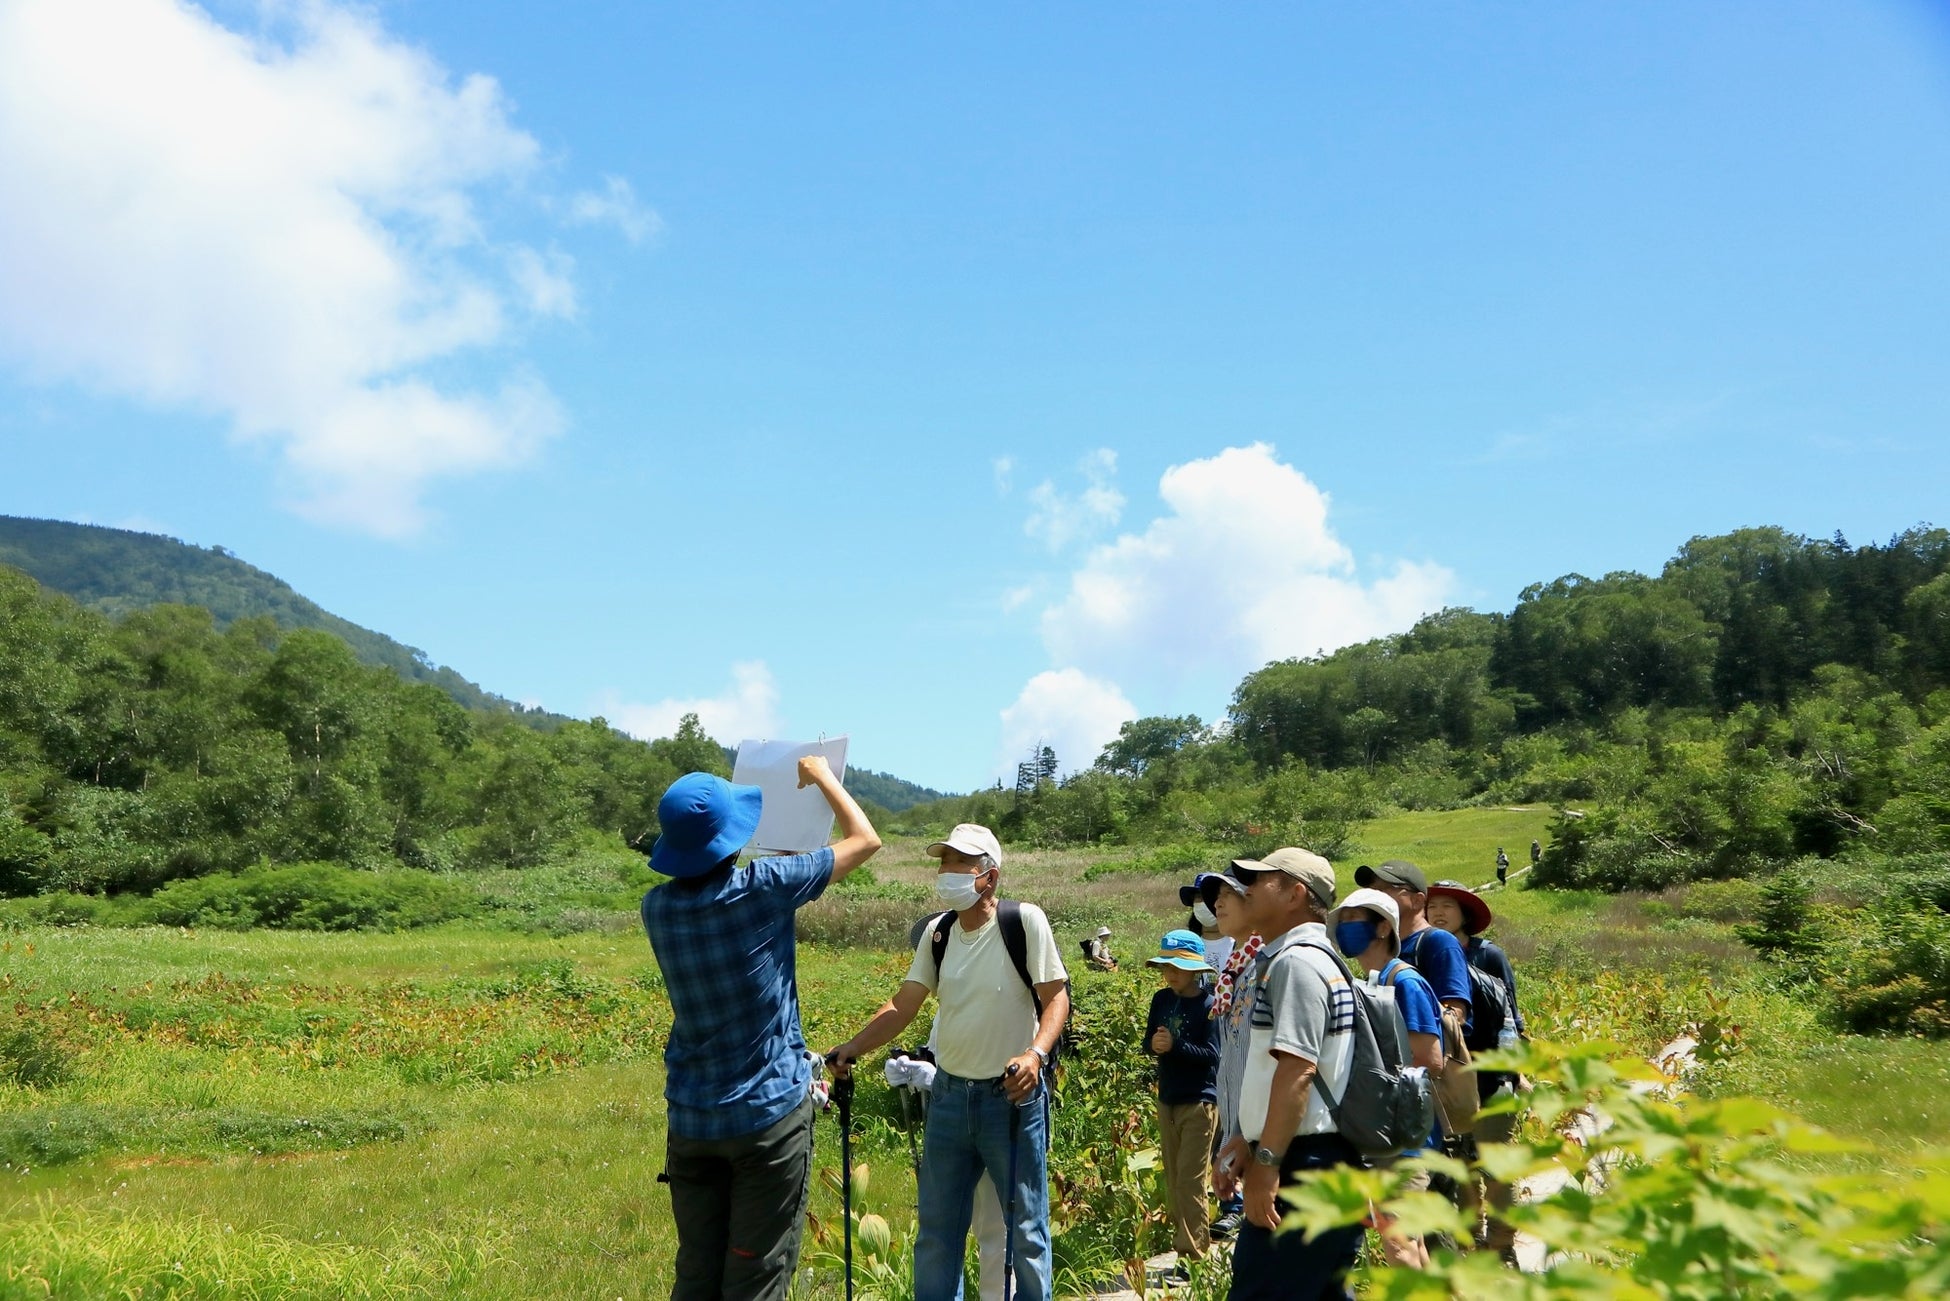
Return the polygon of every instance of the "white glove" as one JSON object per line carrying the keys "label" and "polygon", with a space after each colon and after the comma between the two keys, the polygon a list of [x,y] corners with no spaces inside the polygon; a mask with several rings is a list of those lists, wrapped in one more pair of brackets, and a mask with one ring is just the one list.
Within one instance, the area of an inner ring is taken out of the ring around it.
{"label": "white glove", "polygon": [[931,1087],[936,1068],[932,1063],[908,1057],[895,1056],[885,1062],[884,1077],[889,1085],[897,1088],[904,1087],[924,1092]]}

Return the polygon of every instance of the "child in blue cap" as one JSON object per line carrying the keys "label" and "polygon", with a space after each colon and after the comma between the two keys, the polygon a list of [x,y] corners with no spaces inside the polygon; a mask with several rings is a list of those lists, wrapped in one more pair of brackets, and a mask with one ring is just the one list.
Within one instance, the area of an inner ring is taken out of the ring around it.
{"label": "child in blue cap", "polygon": [[1209,1248],[1209,1165],[1217,1119],[1216,1086],[1219,1053],[1210,1016],[1211,992],[1203,977],[1213,973],[1203,940],[1189,930],[1175,930],[1163,935],[1158,955],[1147,962],[1159,972],[1165,986],[1154,995],[1147,1022],[1145,1046],[1157,1059],[1160,1145],[1180,1278],[1188,1261],[1202,1257]]}

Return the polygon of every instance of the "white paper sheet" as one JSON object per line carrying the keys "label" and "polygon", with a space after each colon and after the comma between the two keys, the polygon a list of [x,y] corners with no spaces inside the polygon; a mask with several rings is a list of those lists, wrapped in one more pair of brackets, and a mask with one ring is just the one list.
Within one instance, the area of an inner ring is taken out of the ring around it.
{"label": "white paper sheet", "polygon": [[747,739],[739,742],[732,780],[738,784],[757,785],[763,792],[761,819],[750,845],[753,852],[807,852],[828,844],[834,823],[833,812],[816,786],[798,787],[797,763],[801,757],[823,753],[836,777],[844,779],[847,736],[827,740],[804,742]]}

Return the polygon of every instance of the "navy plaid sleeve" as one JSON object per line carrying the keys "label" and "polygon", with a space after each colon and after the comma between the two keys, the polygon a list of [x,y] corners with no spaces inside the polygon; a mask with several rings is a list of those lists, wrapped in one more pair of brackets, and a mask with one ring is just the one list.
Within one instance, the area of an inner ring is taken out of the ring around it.
{"label": "navy plaid sleeve", "polygon": [[820,897],[831,880],[834,869],[834,853],[831,847],[823,847],[809,854],[758,859],[751,866],[755,885],[762,885],[766,890],[783,892],[789,910],[794,910]]}

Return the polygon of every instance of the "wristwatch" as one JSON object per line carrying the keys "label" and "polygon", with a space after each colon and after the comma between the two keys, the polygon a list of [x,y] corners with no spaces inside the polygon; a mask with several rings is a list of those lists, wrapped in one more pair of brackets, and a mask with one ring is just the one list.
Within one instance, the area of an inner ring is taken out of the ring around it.
{"label": "wristwatch", "polygon": [[1038,1046],[1032,1044],[1030,1050],[1039,1058],[1040,1068],[1047,1069],[1050,1059],[1049,1054]]}
{"label": "wristwatch", "polygon": [[1277,1168],[1281,1165],[1282,1155],[1267,1146],[1255,1144],[1253,1150],[1253,1161],[1260,1166]]}

